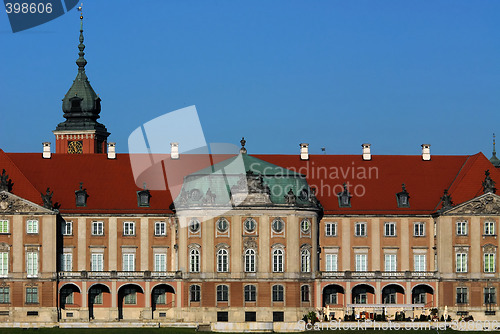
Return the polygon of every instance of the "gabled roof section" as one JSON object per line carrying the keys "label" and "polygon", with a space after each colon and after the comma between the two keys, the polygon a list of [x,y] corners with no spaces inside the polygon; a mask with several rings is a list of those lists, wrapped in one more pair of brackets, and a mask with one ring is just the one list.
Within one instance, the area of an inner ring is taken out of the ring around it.
{"label": "gabled roof section", "polygon": [[56,211],[49,210],[37,204],[15,195],[6,191],[0,191],[0,213],[5,214],[46,214],[55,215]]}
{"label": "gabled roof section", "polygon": [[[0,173],[4,168],[9,176],[13,183],[12,193],[17,194],[23,198],[35,203],[41,203],[41,191],[38,190],[18,167],[15,162],[10,159],[9,155],[0,149]],[[45,188],[43,191],[45,192]]]}
{"label": "gabled roof section", "polygon": [[456,206],[445,211],[441,212],[441,215],[493,215],[497,216],[500,212],[500,196],[493,193],[486,193]]}

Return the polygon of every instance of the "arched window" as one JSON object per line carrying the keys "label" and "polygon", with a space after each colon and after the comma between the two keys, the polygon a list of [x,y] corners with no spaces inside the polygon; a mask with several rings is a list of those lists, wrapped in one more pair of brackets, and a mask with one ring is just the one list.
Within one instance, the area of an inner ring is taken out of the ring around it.
{"label": "arched window", "polygon": [[191,249],[190,254],[190,272],[199,272],[200,270],[200,253],[198,249]]}
{"label": "arched window", "polygon": [[305,273],[310,272],[310,253],[308,249],[303,249],[301,252],[301,271]]}
{"label": "arched window", "polygon": [[254,285],[246,285],[244,288],[244,298],[245,302],[255,302],[256,300],[256,286]]}
{"label": "arched window", "polygon": [[283,302],[284,300],[284,287],[281,285],[274,285],[272,288],[272,301],[275,302]]}
{"label": "arched window", "polygon": [[190,292],[190,301],[193,302],[198,302],[200,301],[201,293],[201,287],[198,285],[191,285],[189,290]]}
{"label": "arched window", "polygon": [[218,285],[217,288],[217,301],[220,302],[226,302],[228,301],[229,289],[227,285]]}
{"label": "arched window", "polygon": [[228,251],[225,249],[220,249],[217,253],[217,271],[220,272],[228,272]]}
{"label": "arched window", "polygon": [[245,272],[255,272],[255,250],[251,249],[249,249],[245,251]]}
{"label": "arched window", "polygon": [[309,285],[304,285],[302,286],[301,287],[301,301],[304,302],[309,302],[310,300]]}
{"label": "arched window", "polygon": [[281,249],[275,249],[273,252],[273,272],[283,272],[284,270],[284,251]]}

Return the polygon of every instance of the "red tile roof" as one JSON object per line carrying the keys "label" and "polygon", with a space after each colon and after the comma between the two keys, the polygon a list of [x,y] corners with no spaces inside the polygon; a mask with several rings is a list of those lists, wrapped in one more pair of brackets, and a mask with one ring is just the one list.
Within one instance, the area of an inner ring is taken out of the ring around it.
{"label": "red tile roof", "polygon": [[[363,161],[360,155],[311,155],[308,161],[299,160],[299,155],[253,155],[260,159],[306,175],[310,185],[317,189],[317,196],[323,205],[326,214],[342,214],[363,215],[368,214],[427,215],[438,210],[443,190],[449,189],[455,205],[481,195],[485,169],[490,169],[492,177],[500,188],[500,170],[496,169],[482,153],[470,156],[432,156],[432,161],[422,161],[421,156],[403,156],[373,155],[371,161]],[[5,153],[0,149],[0,170],[4,167],[14,183],[13,193],[36,203],[42,203],[40,194],[48,187],[54,192],[53,201],[61,204],[61,213],[110,214],[164,214],[171,213],[169,206],[178,194],[184,176],[226,159],[229,155],[205,157],[183,154],[180,160],[171,160],[168,155],[153,157],[158,164],[137,176],[135,183],[129,154],[117,154],[117,159],[111,160],[104,154],[73,155],[53,153],[51,159],[43,159],[41,153]],[[165,170],[167,170],[170,192],[165,190],[151,190],[151,208],[138,208],[136,192],[145,181],[148,189],[162,189],[161,185],[165,185]],[[341,191],[343,182],[348,183],[352,196],[350,208],[339,208],[336,194]],[[400,192],[402,183],[406,185],[410,198],[410,208],[397,208],[396,193]],[[75,203],[75,193],[81,181],[89,196],[86,207],[76,208]],[[144,170],[151,163],[147,160],[144,163]]]}

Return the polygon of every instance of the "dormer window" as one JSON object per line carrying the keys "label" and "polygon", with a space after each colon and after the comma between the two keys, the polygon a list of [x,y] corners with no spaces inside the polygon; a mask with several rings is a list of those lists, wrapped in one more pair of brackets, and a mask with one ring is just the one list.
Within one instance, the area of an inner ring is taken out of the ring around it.
{"label": "dormer window", "polygon": [[149,191],[149,190],[146,189],[146,185],[144,183],[144,189],[140,191],[137,191],[138,208],[139,207],[149,207],[150,205],[150,198],[152,197]]}
{"label": "dormer window", "polygon": [[76,202],[76,206],[79,207],[86,207],[86,204],[88,196],[86,189],[83,189],[83,183],[80,183],[80,189],[76,191],[75,190]]}
{"label": "dormer window", "polygon": [[351,196],[348,190],[345,182],[343,185],[344,188],[342,192],[340,192],[337,194],[339,202],[339,207],[351,207],[351,202],[352,194]]}
{"label": "dormer window", "polygon": [[75,96],[70,99],[69,100],[71,104],[70,112],[74,112],[81,111],[81,103],[83,99],[77,96]]}
{"label": "dormer window", "polygon": [[410,207],[409,203],[409,199],[410,197],[408,192],[407,192],[405,184],[403,182],[402,187],[402,191],[396,194],[398,207],[402,208],[406,208]]}

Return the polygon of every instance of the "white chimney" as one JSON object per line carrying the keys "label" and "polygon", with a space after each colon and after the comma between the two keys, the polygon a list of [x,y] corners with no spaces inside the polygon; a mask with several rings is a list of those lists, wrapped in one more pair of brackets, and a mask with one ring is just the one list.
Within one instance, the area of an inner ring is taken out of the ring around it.
{"label": "white chimney", "polygon": [[110,159],[116,159],[116,143],[110,142],[108,142],[107,145],[108,150],[107,153],[107,158]]}
{"label": "white chimney", "polygon": [[170,142],[171,148],[171,159],[179,159],[179,143],[175,142],[171,143]]}
{"label": "white chimney", "polygon": [[365,144],[362,144],[362,156],[363,160],[371,160],[371,149],[370,151],[371,144],[367,143],[363,143]]}
{"label": "white chimney", "polygon": [[431,144],[423,144],[421,145],[422,149],[422,160],[426,161],[430,161],[431,160],[430,149]]}
{"label": "white chimney", "polygon": [[301,143],[300,146],[300,159],[303,160],[309,160],[309,155],[308,148],[309,144],[305,143]]}
{"label": "white chimney", "polygon": [[49,142],[44,142],[42,143],[43,147],[43,151],[42,156],[44,159],[50,159],[51,157],[51,143]]}

